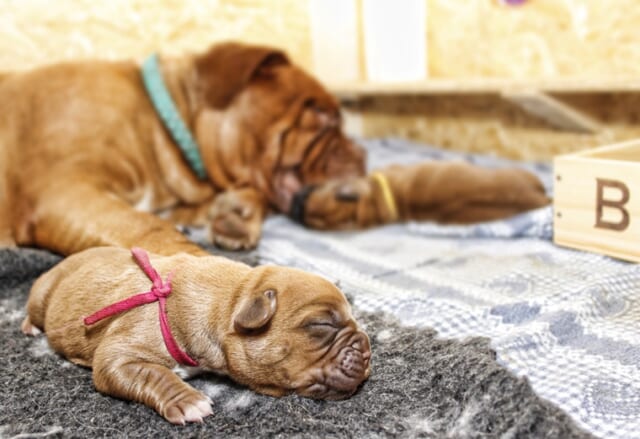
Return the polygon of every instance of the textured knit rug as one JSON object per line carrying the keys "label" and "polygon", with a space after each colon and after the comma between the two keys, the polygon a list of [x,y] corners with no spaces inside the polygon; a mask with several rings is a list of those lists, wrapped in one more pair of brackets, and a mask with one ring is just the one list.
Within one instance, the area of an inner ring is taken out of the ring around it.
{"label": "textured knit rug", "polygon": [[[221,378],[207,375],[192,382],[214,400],[214,414],[201,425],[173,427],[147,407],[101,395],[92,388],[90,371],[71,364],[49,350],[45,337],[27,338],[19,332],[28,290],[36,276],[58,261],[58,257],[42,250],[0,250],[0,345],[2,352],[0,407],[0,437],[506,437],[614,437],[627,438],[640,437],[640,371],[640,301],[636,292],[640,277],[637,267],[599,256],[555,248],[549,241],[551,212],[546,209],[509,220],[470,227],[442,227],[427,223],[398,225],[351,233],[320,233],[304,229],[279,216],[267,221],[260,246],[256,252],[230,255],[251,264],[276,263],[300,267],[336,281],[352,300],[360,320],[371,337],[373,353],[372,375],[356,395],[346,401],[322,402],[293,396],[277,399],[256,394]],[[449,153],[396,141],[368,142],[372,167],[388,162],[451,158]],[[552,178],[548,166],[522,164],[539,173],[547,183]],[[506,164],[490,158],[457,156],[493,167]],[[193,239],[199,240],[198,231],[192,231]]]}

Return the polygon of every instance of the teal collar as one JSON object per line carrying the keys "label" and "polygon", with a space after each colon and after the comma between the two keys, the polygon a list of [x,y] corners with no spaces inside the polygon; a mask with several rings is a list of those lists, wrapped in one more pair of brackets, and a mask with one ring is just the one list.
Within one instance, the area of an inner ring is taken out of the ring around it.
{"label": "teal collar", "polygon": [[146,90],[157,113],[173,139],[179,147],[183,156],[195,174],[203,181],[207,176],[197,143],[190,131],[182,119],[172,98],[164,82],[159,66],[157,54],[153,54],[144,61],[142,68],[142,76]]}

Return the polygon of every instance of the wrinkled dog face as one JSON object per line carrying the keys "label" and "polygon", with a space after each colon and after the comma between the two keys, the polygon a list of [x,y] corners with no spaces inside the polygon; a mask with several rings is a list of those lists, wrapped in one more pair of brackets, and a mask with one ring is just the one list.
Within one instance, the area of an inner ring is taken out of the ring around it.
{"label": "wrinkled dog face", "polygon": [[370,361],[371,351],[367,335],[359,329],[351,314],[350,307],[343,294],[331,283],[319,277],[293,269],[276,271],[269,267],[262,267],[262,272],[244,287],[250,293],[234,312],[233,333],[226,341],[224,349],[228,359],[230,373],[233,378],[259,392],[277,396],[295,392],[304,396],[322,399],[343,399],[353,394],[370,373]]}
{"label": "wrinkled dog face", "polygon": [[[318,82],[303,71],[290,63],[282,52],[269,48],[231,44],[217,45],[196,61],[209,107],[224,111],[220,116],[220,125],[214,128],[223,135],[217,142],[225,148],[242,148],[245,154],[255,158],[250,175],[244,175],[263,191],[280,211],[288,212],[293,194],[305,185],[320,183],[335,177],[363,175],[365,170],[365,155],[363,149],[347,138],[342,131],[338,102]],[[220,95],[222,89],[227,90],[224,95]]]}

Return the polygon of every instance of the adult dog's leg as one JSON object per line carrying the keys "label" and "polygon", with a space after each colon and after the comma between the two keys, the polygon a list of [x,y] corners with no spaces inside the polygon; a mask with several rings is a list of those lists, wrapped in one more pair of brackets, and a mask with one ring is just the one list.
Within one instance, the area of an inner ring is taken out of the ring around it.
{"label": "adult dog's leg", "polygon": [[231,250],[248,249],[256,247],[261,235],[262,225],[267,209],[265,198],[253,188],[241,188],[227,191],[216,196],[209,212],[210,223],[209,228],[211,242],[223,248]]}
{"label": "adult dog's leg", "polygon": [[267,209],[266,202],[263,197],[254,188],[243,188],[239,189],[232,189],[219,194],[213,199],[198,205],[181,205],[162,215],[166,219],[178,225],[203,226],[207,228],[209,242],[227,250],[233,250],[250,249],[256,247],[260,237],[262,225]]}
{"label": "adult dog's leg", "polygon": [[[8,211],[8,207],[0,199],[0,248],[5,247],[14,247],[15,245],[10,224],[10,216]],[[0,193],[0,198],[2,196]]]}
{"label": "adult dog's leg", "polygon": [[16,245],[13,236],[11,222],[13,215],[9,208],[10,204],[9,195],[9,191],[7,187],[6,167],[7,159],[7,153],[3,150],[3,146],[0,142],[0,247],[11,247]]}
{"label": "adult dog's leg", "polygon": [[137,211],[125,201],[106,189],[102,189],[89,183],[78,183],[68,182],[64,186],[64,190],[60,190],[60,185],[40,193],[27,220],[28,224],[20,226],[24,231],[18,243],[24,245],[37,245],[67,255],[97,246],[142,247],[153,253],[169,255],[181,252],[203,255],[209,254],[178,231],[174,225],[151,214]]}
{"label": "adult dog's leg", "polygon": [[448,163],[442,162],[434,162],[415,168],[413,179],[404,191],[405,204],[411,206],[412,219],[432,219],[446,223],[471,223],[499,219],[529,210],[547,205],[550,201],[540,180],[530,172],[517,168],[490,169],[459,162]]}

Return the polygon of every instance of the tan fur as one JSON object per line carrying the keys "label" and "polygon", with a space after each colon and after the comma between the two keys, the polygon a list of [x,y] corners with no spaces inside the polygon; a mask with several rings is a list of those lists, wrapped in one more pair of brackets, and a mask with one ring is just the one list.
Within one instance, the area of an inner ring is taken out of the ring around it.
{"label": "tan fur", "polygon": [[[138,65],[131,62],[90,62],[59,64],[24,73],[6,75],[0,84],[0,245],[36,245],[67,255],[95,246],[112,245],[127,247],[137,245],[158,253],[171,254],[181,251],[197,254],[205,253],[175,230],[173,225],[154,214],[210,225],[213,241],[230,248],[252,247],[257,243],[263,218],[269,209],[287,211],[292,193],[301,185],[325,180],[333,176],[362,174],[364,159],[362,151],[344,137],[340,131],[338,104],[319,83],[289,62],[283,53],[273,48],[227,43],[214,46],[202,54],[177,59],[161,58],[161,71],[181,114],[198,141],[209,179],[201,182],[192,173],[152,107],[144,89]],[[216,195],[240,193],[216,204]]]}
{"label": "tan fur", "polygon": [[430,220],[445,223],[469,223],[499,219],[549,204],[544,188],[536,176],[524,170],[516,168],[488,169],[461,162],[426,162],[413,165],[393,165],[379,171],[386,177],[397,207],[398,217],[394,218],[384,197],[379,183],[372,177],[353,178],[328,182],[316,188],[306,200],[304,220],[307,225],[321,229],[362,228],[396,221],[417,220]]}
{"label": "tan fur", "polygon": [[[151,262],[163,279],[173,270],[173,290],[167,301],[167,312],[171,330],[179,346],[198,362],[201,369],[224,374],[256,391],[278,396],[293,392],[316,398],[340,398],[350,396],[369,375],[370,348],[367,336],[359,330],[344,295],[332,284],[322,278],[294,269],[271,266],[253,268],[216,256],[198,257],[183,253],[168,257],[151,255]],[[82,322],[83,318],[114,302],[150,289],[151,282],[136,264],[128,250],[110,247],[92,249],[70,256],[37,280],[32,289],[27,306],[28,315],[22,326],[24,333],[35,334],[39,328],[45,332],[52,347],[75,363],[92,368],[96,388],[103,393],[144,403],[173,423],[198,421],[211,412],[208,398],[181,380],[172,370],[177,365],[164,346],[158,322],[158,304],[152,303],[135,308],[87,327]],[[255,314],[255,305],[268,289],[274,291],[274,311],[246,332],[239,326],[251,324]],[[346,359],[353,362],[347,371],[353,377],[346,379],[342,373]]]}

